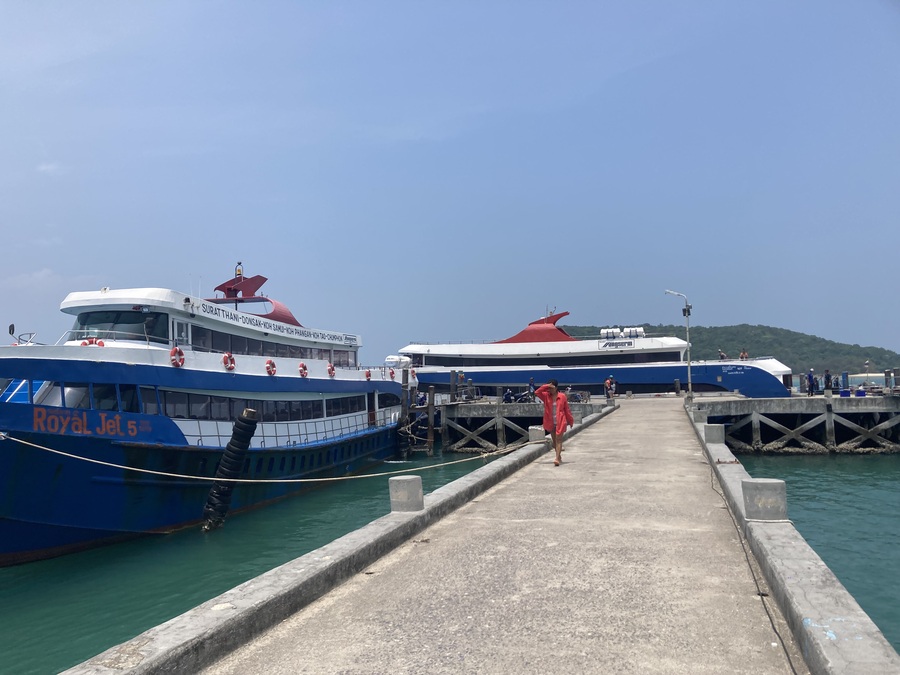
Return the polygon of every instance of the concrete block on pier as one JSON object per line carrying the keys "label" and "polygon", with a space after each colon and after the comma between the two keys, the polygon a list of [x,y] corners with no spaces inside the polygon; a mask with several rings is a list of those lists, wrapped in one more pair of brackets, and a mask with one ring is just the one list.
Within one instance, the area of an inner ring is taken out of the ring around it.
{"label": "concrete block on pier", "polygon": [[579,405],[577,405],[572,407],[572,413],[574,420],[574,424],[581,424],[584,416],[582,407]]}
{"label": "concrete block on pier", "polygon": [[392,512],[411,512],[424,510],[424,497],[423,493],[422,480],[420,476],[402,476],[389,478],[389,488],[391,507]]}
{"label": "concrete block on pier", "polygon": [[707,443],[725,443],[725,429],[724,425],[718,424],[704,424],[704,438]]}
{"label": "concrete block on pier", "polygon": [[529,442],[544,441],[545,439],[546,433],[541,426],[528,426],[528,438]]}
{"label": "concrete block on pier", "polygon": [[705,410],[692,410],[692,418],[694,422],[701,423],[706,423],[708,418],[708,412]]}
{"label": "concrete block on pier", "polygon": [[742,487],[745,517],[749,520],[776,521],[787,520],[786,491],[785,481],[777,479],[749,478],[741,480]]}

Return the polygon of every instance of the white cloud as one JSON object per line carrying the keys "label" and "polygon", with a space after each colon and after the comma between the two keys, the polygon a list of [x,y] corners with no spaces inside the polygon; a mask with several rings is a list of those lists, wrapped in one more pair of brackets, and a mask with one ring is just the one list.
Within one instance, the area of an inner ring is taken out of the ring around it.
{"label": "white cloud", "polygon": [[37,166],[36,170],[40,173],[43,173],[49,175],[60,175],[65,173],[65,169],[59,162],[43,162]]}

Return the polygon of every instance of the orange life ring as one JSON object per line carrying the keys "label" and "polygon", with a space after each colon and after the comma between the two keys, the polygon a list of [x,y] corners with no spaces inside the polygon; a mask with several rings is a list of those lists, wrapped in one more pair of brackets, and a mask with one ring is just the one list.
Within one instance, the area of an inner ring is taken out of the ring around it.
{"label": "orange life ring", "polygon": [[91,337],[81,342],[81,346],[87,346],[92,345],[101,347],[106,346],[102,340],[92,337]]}
{"label": "orange life ring", "polygon": [[371,380],[371,373],[370,369],[366,369],[365,372],[366,381]]}
{"label": "orange life ring", "polygon": [[389,373],[391,380],[394,380],[395,378],[395,372],[393,368],[389,368]]}
{"label": "orange life ring", "polygon": [[184,352],[180,347],[176,346],[171,349],[170,354],[170,362],[172,366],[177,367],[181,367],[185,364]]}
{"label": "orange life ring", "polygon": [[267,374],[271,376],[276,374],[276,363],[271,359],[266,360],[266,370]]}
{"label": "orange life ring", "polygon": [[231,371],[235,369],[236,362],[234,356],[230,352],[226,352],[223,356],[222,360],[224,366],[227,371]]}
{"label": "orange life ring", "polygon": [[308,374],[308,369],[305,363],[301,362],[299,365],[299,373],[301,377],[306,378]]}
{"label": "orange life ring", "polygon": [[332,363],[328,363],[327,370],[328,374],[331,378],[335,376],[335,368]]}

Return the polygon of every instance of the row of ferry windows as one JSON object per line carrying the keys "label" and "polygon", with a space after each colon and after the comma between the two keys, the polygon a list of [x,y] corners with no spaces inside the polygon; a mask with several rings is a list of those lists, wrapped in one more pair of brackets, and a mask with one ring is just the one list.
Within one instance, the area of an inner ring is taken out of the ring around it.
{"label": "row of ferry windows", "polygon": [[[289,401],[277,401],[224,397],[165,390],[133,385],[93,384],[65,384],[65,407],[162,415],[169,417],[224,421],[233,421],[248,407],[260,412],[260,422],[312,420],[366,411],[365,395],[317,400]],[[50,406],[63,406],[62,392],[57,383],[41,391],[34,403]],[[391,394],[380,394],[378,403],[381,408],[399,404],[399,398]]]}
{"label": "row of ferry windows", "polygon": [[[249,457],[245,459],[241,475],[249,475],[253,466],[253,475],[274,474],[277,465],[277,474],[282,476],[286,472],[303,471],[308,468],[314,469],[355,458],[377,448],[377,441],[374,437],[365,441],[356,443],[349,447],[344,447],[312,454],[272,457],[265,458],[261,457],[256,458],[255,462]],[[204,475],[207,471],[208,462],[205,457],[200,459],[198,475]],[[218,470],[218,463],[214,469]]]}
{"label": "row of ferry windows", "polygon": [[190,340],[188,340],[188,324],[176,321],[176,340],[181,344],[190,344],[195,351],[200,351],[224,353],[229,352],[235,355],[256,355],[277,358],[316,359],[330,361],[336,366],[353,367],[357,365],[356,352],[351,350],[304,347],[296,345],[288,345],[226,333],[191,324],[190,329]]}
{"label": "row of ferry windows", "polygon": [[[336,366],[357,367],[357,353],[352,350],[305,347],[294,345],[287,345],[218,331],[186,322],[175,320],[175,340],[181,345],[190,345],[196,351],[230,352],[235,355],[254,355],[278,358],[316,359],[329,361]],[[161,312],[147,312],[132,310],[105,310],[85,312],[78,315],[74,328],[74,338],[81,340],[91,337],[109,340],[115,339],[146,340],[159,343],[169,343],[169,314]]]}

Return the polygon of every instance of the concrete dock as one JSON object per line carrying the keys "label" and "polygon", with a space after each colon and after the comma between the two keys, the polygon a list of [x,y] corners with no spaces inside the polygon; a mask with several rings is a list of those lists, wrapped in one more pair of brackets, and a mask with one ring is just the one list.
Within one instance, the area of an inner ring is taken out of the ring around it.
{"label": "concrete dock", "polygon": [[555,468],[548,453],[405,543],[323,597],[207,669],[205,674],[285,673],[808,673],[774,602],[761,595],[735,527],[679,399],[623,401],[618,411],[566,441],[563,465]]}
{"label": "concrete dock", "polygon": [[312,552],[249,581],[65,672],[70,675],[186,673],[343,673],[800,673],[858,675],[900,672],[900,656],[791,523],[767,491],[780,481],[752,480],[725,444],[724,426],[707,424],[706,410],[685,410],[682,398],[623,399],[592,414],[567,434],[562,466],[555,468],[545,441],[532,442],[415,501],[417,510],[399,509]]}

